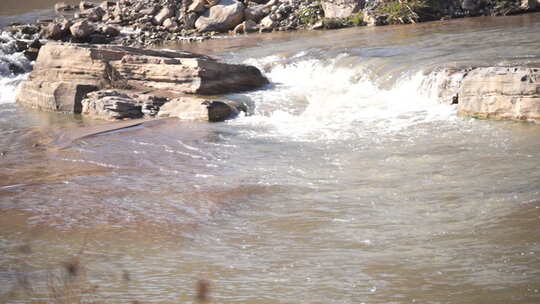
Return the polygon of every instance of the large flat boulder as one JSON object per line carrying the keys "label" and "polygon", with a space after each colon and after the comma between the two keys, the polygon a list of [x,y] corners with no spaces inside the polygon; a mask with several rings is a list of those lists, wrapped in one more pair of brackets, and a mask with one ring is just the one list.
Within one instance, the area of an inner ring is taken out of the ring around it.
{"label": "large flat boulder", "polygon": [[458,106],[458,110],[460,114],[474,117],[534,121],[540,123],[540,69],[529,67],[490,67],[486,68],[477,68],[470,71],[462,81],[458,94],[459,98]]}
{"label": "large flat boulder", "polygon": [[229,64],[219,62],[207,56],[181,51],[155,50],[116,46],[74,44],[50,42],[41,48],[34,69],[22,86],[17,97],[17,103],[45,110],[78,113],[82,111],[82,101],[89,92],[110,88],[135,89],[141,91],[145,89],[163,89],[174,93],[212,95],[254,89],[267,84],[267,80],[258,69],[252,66]]}

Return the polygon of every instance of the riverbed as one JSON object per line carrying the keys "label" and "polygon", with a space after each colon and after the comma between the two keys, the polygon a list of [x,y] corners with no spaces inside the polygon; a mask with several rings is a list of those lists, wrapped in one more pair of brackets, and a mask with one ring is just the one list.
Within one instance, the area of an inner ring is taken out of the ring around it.
{"label": "riverbed", "polygon": [[255,115],[221,123],[167,121],[65,142],[73,130],[103,123],[69,115],[36,112],[14,104],[15,79],[3,83],[0,110],[0,303],[35,303],[48,298],[47,280],[67,262],[77,256],[90,288],[83,295],[109,303],[194,303],[198,279],[209,281],[211,303],[540,303],[540,126],[535,124],[471,119],[457,116],[455,106],[438,104],[429,88],[429,71],[439,66],[498,65],[528,64],[540,61],[540,13],[521,16],[465,19],[414,25],[254,35],[210,40],[197,44],[165,46],[216,55],[227,61],[255,64],[272,82],[262,90],[225,96],[255,104]]}

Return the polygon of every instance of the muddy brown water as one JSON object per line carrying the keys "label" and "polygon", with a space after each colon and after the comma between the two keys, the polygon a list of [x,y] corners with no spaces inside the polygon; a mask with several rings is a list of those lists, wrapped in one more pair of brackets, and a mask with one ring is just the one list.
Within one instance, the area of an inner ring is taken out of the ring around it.
{"label": "muddy brown water", "polygon": [[[73,0],[66,0],[62,1],[52,0],[2,0],[0,3],[0,28],[8,25],[14,22],[25,23],[33,22],[39,19],[47,19],[55,16],[54,9],[54,5],[57,3],[62,2],[73,5],[78,5],[81,1]],[[91,2],[100,2],[98,1],[88,1]]]}
{"label": "muddy brown water", "polygon": [[257,64],[273,82],[264,89],[226,97],[255,103],[256,115],[216,124],[170,121],[156,125],[138,126],[74,140],[68,145],[56,145],[63,139],[101,123],[65,115],[35,112],[6,101],[0,106],[0,303],[32,303],[47,299],[47,275],[73,256],[79,256],[90,284],[99,286],[91,295],[110,303],[195,303],[196,283],[201,278],[209,281],[211,303],[540,303],[540,125],[522,123],[476,120],[457,116],[455,107],[437,104],[424,86],[425,72],[439,65],[488,65],[527,64],[540,60],[540,14],[500,18],[476,18],[398,27],[345,29],[337,31],[270,34],[207,41],[200,44],[169,46],[217,55],[228,61]]}

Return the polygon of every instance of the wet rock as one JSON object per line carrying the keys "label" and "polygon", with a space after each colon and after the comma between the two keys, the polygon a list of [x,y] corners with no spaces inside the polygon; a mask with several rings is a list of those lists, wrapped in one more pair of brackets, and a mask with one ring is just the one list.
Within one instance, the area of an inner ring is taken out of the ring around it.
{"label": "wet rock", "polygon": [[143,117],[142,104],[128,95],[115,90],[101,90],[103,91],[98,91],[87,94],[86,98],[81,101],[82,109],[81,113],[90,117],[108,120],[127,119],[139,118]]}
{"label": "wet rock", "polygon": [[463,80],[472,69],[473,68],[453,68],[445,67],[447,68],[438,69],[430,73],[422,83],[422,88],[435,98],[439,103],[446,104],[457,104],[459,99],[459,91]]}
{"label": "wet rock", "polygon": [[23,52],[23,54],[27,59],[31,61],[35,61],[37,59],[39,51],[42,46],[41,41],[40,43],[39,39],[35,39],[29,44],[27,49]]}
{"label": "wet rock", "polygon": [[40,32],[41,28],[39,25],[21,25],[23,26],[18,26],[14,28],[14,30],[22,35],[34,35]]}
{"label": "wet rock", "polygon": [[176,117],[182,120],[195,120],[215,122],[219,122],[235,118],[242,112],[247,112],[247,108],[245,105],[238,102],[226,100],[214,100],[191,97],[180,97],[172,100],[164,104],[159,111],[157,117]]}
{"label": "wet rock", "polygon": [[327,18],[346,18],[350,16],[355,13],[359,12],[363,8],[365,4],[365,0],[322,0],[321,4],[324,11],[324,16]]}
{"label": "wet rock", "polygon": [[28,49],[28,43],[25,42],[20,40],[15,40],[14,42],[14,46],[15,52],[22,52]]}
{"label": "wet rock", "polygon": [[462,82],[459,92],[459,97],[458,110],[461,115],[483,118],[492,118],[501,119],[522,120],[540,122],[540,68],[518,67],[489,67],[487,68],[476,68],[469,72]]}
{"label": "wet rock", "polygon": [[87,39],[95,30],[94,26],[87,21],[83,20],[75,23],[70,27],[70,31],[72,36],[78,39],[83,40]]}
{"label": "wet rock", "polygon": [[197,19],[195,26],[199,32],[207,32],[211,31],[222,32],[226,32],[233,29],[244,20],[244,6],[241,2],[234,0],[222,0],[219,4],[213,6]]}
{"label": "wet rock", "polygon": [[[4,57],[0,57],[0,67],[3,69],[0,69],[0,75],[5,73],[14,75],[21,74],[25,72],[24,68],[18,63],[10,60],[9,59]],[[5,71],[5,67],[7,67],[7,72]]]}

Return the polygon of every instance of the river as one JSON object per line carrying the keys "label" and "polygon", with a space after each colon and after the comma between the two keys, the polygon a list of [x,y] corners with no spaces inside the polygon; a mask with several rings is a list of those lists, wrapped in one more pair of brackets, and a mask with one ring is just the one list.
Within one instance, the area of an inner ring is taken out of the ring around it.
{"label": "river", "polygon": [[217,39],[189,45],[171,46],[220,56],[227,61],[254,64],[261,68],[273,84],[261,90],[226,96],[255,103],[256,114],[223,123],[164,122],[86,138],[58,145],[73,129],[98,124],[75,116],[35,112],[13,104],[16,79],[2,79],[0,116],[0,303],[33,303],[47,299],[47,280],[62,264],[77,255],[93,290],[84,293],[88,298],[113,303],[193,303],[198,279],[209,281],[211,303],[540,303],[540,125],[471,119],[457,116],[455,107],[438,104],[425,84],[429,70],[439,66],[527,64],[540,61],[540,13],[521,16],[465,19],[416,25],[256,35],[229,39]]}

